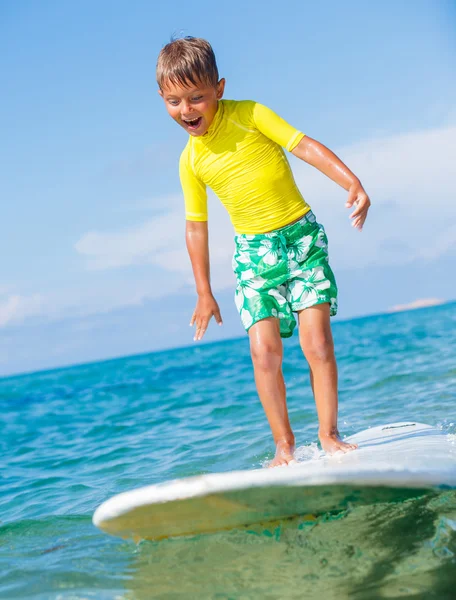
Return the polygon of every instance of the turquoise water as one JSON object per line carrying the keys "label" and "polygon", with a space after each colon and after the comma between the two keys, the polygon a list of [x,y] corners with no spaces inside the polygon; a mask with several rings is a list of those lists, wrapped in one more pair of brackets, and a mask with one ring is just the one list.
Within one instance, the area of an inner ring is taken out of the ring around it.
{"label": "turquoise water", "polygon": [[[115,493],[168,479],[203,473],[260,467],[273,456],[270,434],[254,389],[247,339],[217,343],[15,377],[0,379],[0,598],[58,599],[233,598],[454,598],[456,586],[456,496],[454,491],[408,499],[399,496],[390,502],[316,517],[310,520],[297,519],[211,535],[136,544],[104,535],[90,524],[95,507]],[[454,441],[456,430],[456,303],[433,308],[335,323],[333,328],[340,371],[340,428],[347,435],[376,424],[411,419],[438,426]],[[286,341],[285,371],[291,417],[303,461],[316,449],[317,423],[308,380],[308,371],[295,337]]]}

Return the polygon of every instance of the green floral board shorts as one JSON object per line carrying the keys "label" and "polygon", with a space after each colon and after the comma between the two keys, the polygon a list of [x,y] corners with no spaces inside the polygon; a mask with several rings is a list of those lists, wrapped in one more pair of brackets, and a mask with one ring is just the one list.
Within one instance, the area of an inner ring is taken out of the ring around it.
{"label": "green floral board shorts", "polygon": [[317,222],[313,214],[310,210],[299,221],[268,233],[251,235],[245,234],[235,235],[235,250],[232,262],[237,281],[235,300],[243,324],[247,332],[254,323],[268,317],[275,317],[279,319],[281,337],[291,337],[297,321],[292,313],[322,303],[329,303],[331,317],[337,313],[337,287],[334,275],[328,263],[328,241],[323,226]]}

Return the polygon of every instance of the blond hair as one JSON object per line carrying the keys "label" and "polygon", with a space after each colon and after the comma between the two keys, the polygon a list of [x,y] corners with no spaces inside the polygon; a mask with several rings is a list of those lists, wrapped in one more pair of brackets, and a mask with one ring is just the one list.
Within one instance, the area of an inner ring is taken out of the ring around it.
{"label": "blond hair", "polygon": [[175,85],[181,85],[188,88],[191,84],[198,85],[200,82],[209,86],[216,86],[219,80],[219,76],[214,52],[209,42],[201,38],[195,38],[187,35],[186,37],[173,40],[162,48],[158,58],[156,70],[156,77],[159,88],[161,89],[169,82]]}

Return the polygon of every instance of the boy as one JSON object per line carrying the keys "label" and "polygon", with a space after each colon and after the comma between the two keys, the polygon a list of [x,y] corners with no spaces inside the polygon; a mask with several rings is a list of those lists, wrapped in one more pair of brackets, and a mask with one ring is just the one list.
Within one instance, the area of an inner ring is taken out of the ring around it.
{"label": "boy", "polygon": [[296,324],[293,313],[297,313],[300,343],[310,368],[310,378],[319,420],[319,437],[323,450],[329,453],[347,452],[357,447],[341,441],[337,425],[338,398],[337,387],[337,370],[329,318],[337,313],[337,286],[328,261],[327,240],[323,227],[319,225],[296,185],[283,148],[315,167],[349,192],[346,207],[357,206],[351,215],[354,228],[362,229],[371,203],[359,180],[329,149],[295,129],[268,108],[252,101],[222,101],[225,79],[219,79],[215,56],[209,43],[202,39],[188,37],[172,41],[161,50],[157,65],[159,92],[171,117],[189,133],[189,139],[180,159],[180,176],[186,207],[186,243],[193,270],[198,298],[190,325],[196,325],[195,340],[201,340],[212,316],[220,326],[222,319],[218,305],[211,291],[209,262],[206,185],[211,188],[227,208],[236,233],[233,266],[237,279],[235,299],[243,324],[248,333],[257,390],[271,428],[276,448],[275,456],[270,466],[293,464],[295,441],[288,417],[282,365],[283,348],[281,337],[290,337]]}

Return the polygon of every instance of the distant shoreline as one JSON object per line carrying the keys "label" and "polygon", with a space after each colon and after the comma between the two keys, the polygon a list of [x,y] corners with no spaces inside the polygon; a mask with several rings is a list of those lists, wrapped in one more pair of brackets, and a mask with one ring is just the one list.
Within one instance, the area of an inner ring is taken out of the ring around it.
{"label": "distant shoreline", "polygon": [[423,299],[418,299],[409,303],[396,305],[388,309],[388,313],[400,312],[403,311],[429,307],[441,305],[447,303],[447,301],[442,299],[436,298],[421,298]]}

